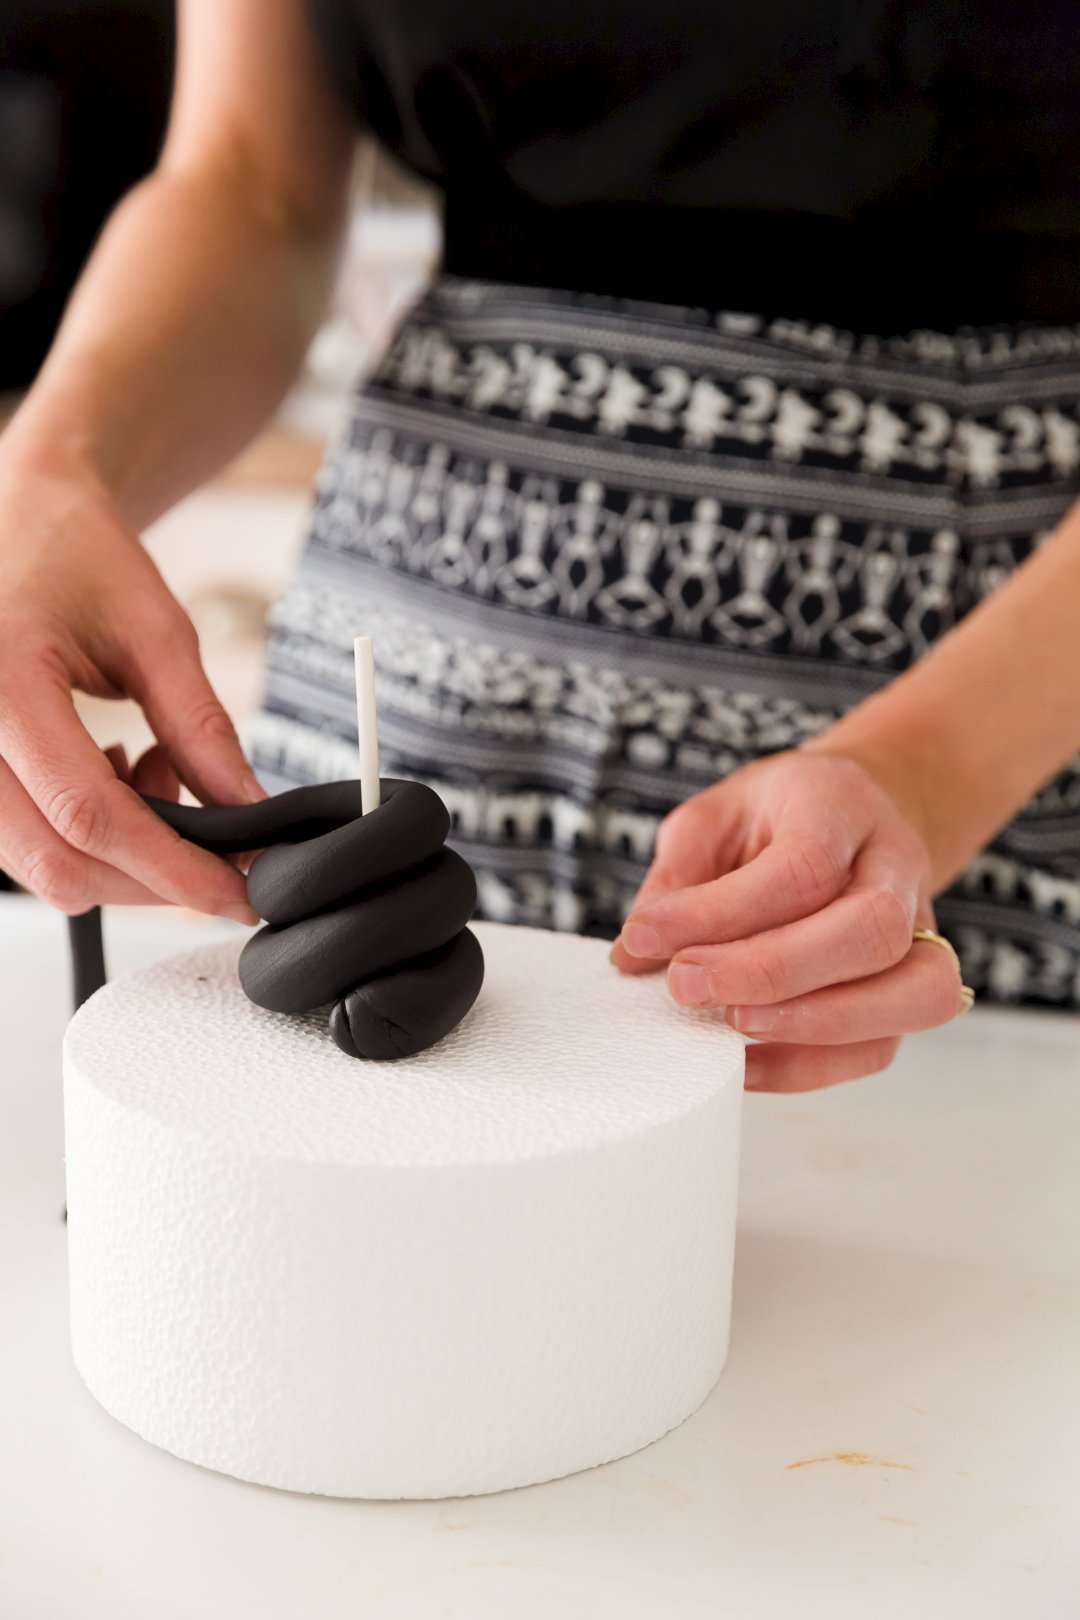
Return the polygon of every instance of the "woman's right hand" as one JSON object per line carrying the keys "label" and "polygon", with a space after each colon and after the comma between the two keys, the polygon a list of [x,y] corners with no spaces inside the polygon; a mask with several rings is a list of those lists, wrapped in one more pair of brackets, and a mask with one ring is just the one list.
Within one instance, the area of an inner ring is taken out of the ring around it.
{"label": "woman's right hand", "polygon": [[[0,452],[0,867],[27,889],[71,915],[106,901],[133,903],[173,902],[246,922],[257,921],[247,903],[244,877],[234,866],[183,841],[145,806],[138,790],[174,797],[178,777],[203,804],[248,803],[264,796],[242,753],[236,734],[202,670],[194,627],[106,493],[91,475],[14,464]],[[134,697],[159,741],[130,772],[114,750],[102,753],[79,721],[72,699],[74,689],[101,697]]]}

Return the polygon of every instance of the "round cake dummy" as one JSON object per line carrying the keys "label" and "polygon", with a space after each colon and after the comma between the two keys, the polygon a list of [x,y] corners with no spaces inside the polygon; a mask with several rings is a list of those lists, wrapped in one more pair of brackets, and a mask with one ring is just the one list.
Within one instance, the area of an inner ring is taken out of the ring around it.
{"label": "round cake dummy", "polygon": [[602,941],[478,923],[486,976],[477,999],[441,1040],[392,1062],[358,1061],[339,1046],[324,1009],[298,1016],[252,1004],[241,987],[234,939],[140,969],[97,992],[70,1023],[64,1055],[72,1333],[76,1366],[101,1405],[142,1437],[188,1460],[261,1484],[346,1497],[425,1498],[488,1492],[550,1479],[621,1456],[654,1440],[690,1415],[715,1383],[725,1359],[729,1326],[743,1058],[741,1041],[713,1015],[676,1008],[660,977],[627,979],[612,970]]}

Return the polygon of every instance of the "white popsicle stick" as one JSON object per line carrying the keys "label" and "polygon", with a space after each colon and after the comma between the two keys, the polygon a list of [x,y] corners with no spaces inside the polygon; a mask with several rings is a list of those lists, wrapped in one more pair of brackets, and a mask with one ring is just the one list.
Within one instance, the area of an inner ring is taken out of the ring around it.
{"label": "white popsicle stick", "polygon": [[354,638],[354,652],[358,729],[359,775],[362,791],[362,808],[365,815],[380,806],[379,764],[374,671],[373,639],[368,635]]}

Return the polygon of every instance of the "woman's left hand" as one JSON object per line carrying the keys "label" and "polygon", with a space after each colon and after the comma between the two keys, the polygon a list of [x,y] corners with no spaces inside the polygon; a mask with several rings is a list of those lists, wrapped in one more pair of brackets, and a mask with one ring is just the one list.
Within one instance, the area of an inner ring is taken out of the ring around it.
{"label": "woman's left hand", "polygon": [[766,1091],[804,1091],[877,1072],[890,1064],[902,1035],[947,1022],[963,1010],[960,979],[951,954],[931,942],[912,942],[914,928],[933,928],[928,847],[883,786],[854,760],[809,750],[779,754],[753,764],[688,800],[665,818],[659,829],[654,860],[611,955],[623,973],[655,972],[666,965],[670,994],[682,1005],[721,1008],[732,1026],[762,1042],[747,1049],[747,1086]]}

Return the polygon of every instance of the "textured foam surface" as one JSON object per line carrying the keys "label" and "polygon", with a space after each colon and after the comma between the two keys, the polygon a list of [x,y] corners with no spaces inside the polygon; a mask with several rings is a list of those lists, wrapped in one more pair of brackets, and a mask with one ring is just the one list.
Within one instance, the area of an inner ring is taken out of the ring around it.
{"label": "textured foam surface", "polygon": [[709,1392],[727,1353],[743,1045],[715,1016],[676,1009],[659,980],[624,980],[610,968],[602,942],[479,924],[488,968],[481,999],[462,1025],[434,1049],[391,1065],[359,1064],[336,1049],[319,1015],[298,1021],[249,1004],[235,979],[236,944],[215,945],[127,975],[94,997],[72,1021],[64,1047],[73,1350],[78,1368],[103,1406],[142,1435],[181,1456],[263,1484],[349,1496],[438,1496],[487,1491],[553,1477],[635,1450],[682,1420]]}

